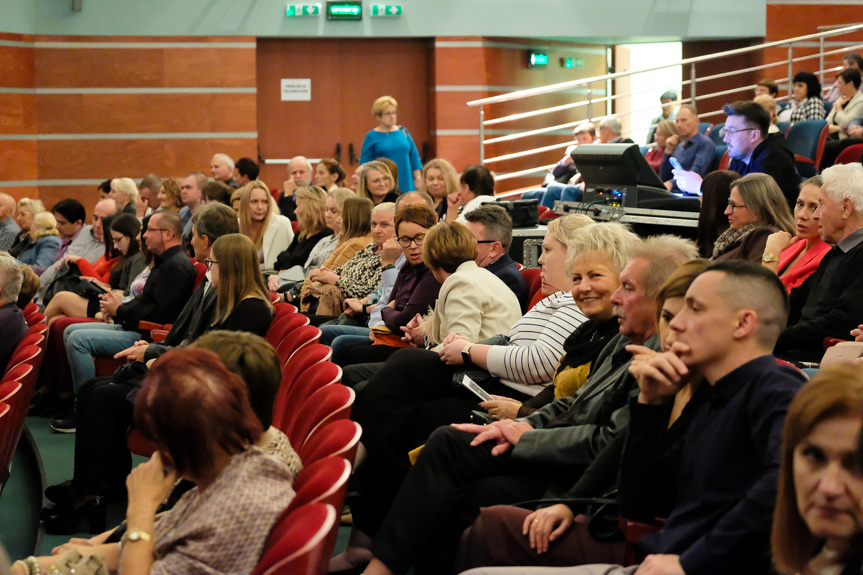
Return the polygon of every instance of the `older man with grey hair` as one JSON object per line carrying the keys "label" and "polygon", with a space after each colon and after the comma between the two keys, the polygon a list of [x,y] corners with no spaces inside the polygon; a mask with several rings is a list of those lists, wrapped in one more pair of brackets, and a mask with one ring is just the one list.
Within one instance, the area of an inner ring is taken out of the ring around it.
{"label": "older man with grey hair", "polygon": [[230,187],[235,189],[239,187],[238,182],[234,179],[233,175],[235,163],[231,157],[223,153],[217,153],[212,157],[210,167],[212,176],[214,180],[223,182]]}
{"label": "older man with grey hair", "polygon": [[291,220],[296,221],[295,208],[296,210],[296,193],[297,189],[304,186],[308,186],[311,182],[313,169],[310,161],[305,156],[296,156],[290,160],[287,169],[290,178],[284,182],[284,187],[277,203],[282,215],[289,218]]}
{"label": "older man with grey hair", "polygon": [[23,271],[19,262],[7,255],[2,255],[0,259],[0,323],[3,327],[0,331],[0,366],[4,371],[16,347],[27,332],[27,328],[22,311],[17,305],[17,301],[23,280]]}
{"label": "older man with grey hair", "polygon": [[619,120],[616,118],[606,118],[600,122],[599,127],[600,143],[634,143],[631,138],[623,138],[622,133],[622,127]]}
{"label": "older man with grey hair", "polygon": [[16,200],[8,194],[0,193],[0,251],[8,251],[21,231],[20,227],[16,223],[13,217],[16,207]]}
{"label": "older man with grey hair", "polygon": [[823,338],[828,337],[847,339],[851,330],[857,327],[863,319],[863,210],[863,167],[859,163],[829,167],[822,174],[823,184],[819,193],[819,205],[814,214],[822,240],[834,246],[825,256],[818,268],[803,284],[791,291],[788,326],[780,336],[774,352],[788,359],[816,361],[823,355]]}

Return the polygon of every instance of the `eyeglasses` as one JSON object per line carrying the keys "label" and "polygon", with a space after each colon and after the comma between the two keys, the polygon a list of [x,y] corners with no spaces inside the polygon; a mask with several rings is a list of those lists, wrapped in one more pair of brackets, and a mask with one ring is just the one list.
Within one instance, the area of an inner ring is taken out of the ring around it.
{"label": "eyeglasses", "polygon": [[720,135],[723,139],[727,135],[732,137],[737,134],[743,132],[751,131],[755,131],[757,128],[748,128],[737,130],[726,128],[723,127],[720,131]]}
{"label": "eyeglasses", "polygon": [[208,270],[211,270],[213,265],[216,264],[218,264],[218,261],[207,259],[204,262]]}
{"label": "eyeglasses", "polygon": [[410,248],[411,243],[415,243],[420,248],[423,244],[426,234],[419,234],[413,237],[399,237],[398,240],[399,245],[403,248]]}
{"label": "eyeglasses", "polygon": [[169,229],[165,228],[158,228],[148,227],[147,230],[147,232],[160,232],[170,231]]}
{"label": "eyeglasses", "polygon": [[397,114],[397,112],[395,111],[390,111],[388,112],[384,112],[379,115],[384,116],[391,116],[395,117]]}
{"label": "eyeglasses", "polygon": [[496,240],[477,240],[477,244],[486,244],[495,243],[498,241]]}
{"label": "eyeglasses", "polygon": [[729,200],[727,204],[733,214],[736,208],[746,208],[747,206],[743,204],[738,205],[736,204],[731,200]]}

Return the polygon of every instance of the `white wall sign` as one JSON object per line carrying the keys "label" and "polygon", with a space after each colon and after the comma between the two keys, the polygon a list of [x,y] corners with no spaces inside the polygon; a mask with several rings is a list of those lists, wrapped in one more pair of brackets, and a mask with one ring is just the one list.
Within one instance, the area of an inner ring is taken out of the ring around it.
{"label": "white wall sign", "polygon": [[305,78],[303,79],[281,79],[281,101],[311,101],[311,78]]}

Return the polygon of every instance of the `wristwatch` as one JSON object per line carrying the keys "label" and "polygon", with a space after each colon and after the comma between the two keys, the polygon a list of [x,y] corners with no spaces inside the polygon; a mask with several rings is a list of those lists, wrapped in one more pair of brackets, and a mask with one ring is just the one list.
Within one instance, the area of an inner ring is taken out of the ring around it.
{"label": "wristwatch", "polygon": [[124,544],[132,542],[143,541],[152,541],[152,536],[148,533],[144,531],[136,529],[131,529],[124,534],[121,539],[121,543]]}
{"label": "wristwatch", "polygon": [[772,263],[779,262],[779,257],[771,253],[764,253],[762,257],[762,261],[766,263]]}
{"label": "wristwatch", "polygon": [[473,363],[470,356],[470,349],[474,344],[469,342],[461,351],[462,358],[465,365],[472,365]]}
{"label": "wristwatch", "polygon": [[382,271],[386,271],[391,269],[395,269],[396,266],[393,264],[386,264],[382,269]]}

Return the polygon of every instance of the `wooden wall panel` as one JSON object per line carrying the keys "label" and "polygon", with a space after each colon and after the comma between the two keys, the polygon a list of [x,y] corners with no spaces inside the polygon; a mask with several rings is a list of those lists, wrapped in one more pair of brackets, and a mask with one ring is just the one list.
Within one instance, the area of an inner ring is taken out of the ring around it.
{"label": "wooden wall panel", "polygon": [[152,94],[144,96],[136,94],[67,94],[56,95],[44,94],[36,97],[40,133],[50,134],[61,133],[168,133],[180,130],[188,132],[256,132],[256,124],[254,95],[244,94]]}
{"label": "wooden wall panel", "polygon": [[31,134],[36,132],[36,97],[30,94],[0,93],[0,134]]}
{"label": "wooden wall panel", "polygon": [[198,86],[215,87],[253,87],[255,79],[255,49],[223,49],[175,48],[153,49],[114,49],[108,47],[83,49],[69,48],[36,48],[36,79],[40,88],[100,87],[119,88],[190,87]]}
{"label": "wooden wall panel", "polygon": [[4,187],[0,188],[0,192],[8,194],[12,196],[17,200],[25,197],[32,198],[39,198],[41,197],[38,186],[16,186],[12,187]]}
{"label": "wooden wall panel", "polygon": [[38,196],[43,202],[48,209],[62,199],[71,198],[76,199],[84,205],[88,215],[88,219],[92,215],[92,211],[99,198],[95,185],[75,185],[47,186],[43,185],[38,188]]}
{"label": "wooden wall panel", "polygon": [[153,172],[163,176],[180,176],[196,169],[209,175],[209,163],[214,153],[223,152],[234,158],[244,156],[256,157],[255,139],[172,139],[168,140],[49,140],[39,142],[39,179],[100,179],[112,177],[128,177],[139,178]]}
{"label": "wooden wall panel", "polygon": [[33,140],[0,140],[0,180],[5,181],[28,181],[37,179],[38,174],[37,167],[37,142]]}
{"label": "wooden wall panel", "polygon": [[[696,84],[697,108],[702,112],[716,111],[729,102],[744,99],[750,99],[754,94],[745,92],[707,98],[698,97],[698,94],[706,94],[754,84],[764,76],[759,72],[751,72],[746,74],[702,82]],[[696,71],[699,76],[718,74],[737,69],[742,69],[762,64],[762,52],[756,51],[727,58],[701,63],[696,66]],[[719,41],[683,42],[682,55],[684,59],[746,47],[761,43],[762,39],[748,39],[736,41]],[[705,117],[705,121],[715,123],[724,121],[724,116],[715,116]],[[690,97],[689,85],[683,87],[682,98]],[[683,79],[689,80],[689,68],[684,68]]]}

